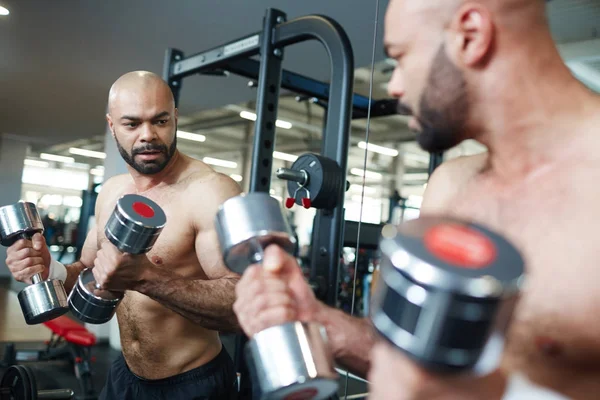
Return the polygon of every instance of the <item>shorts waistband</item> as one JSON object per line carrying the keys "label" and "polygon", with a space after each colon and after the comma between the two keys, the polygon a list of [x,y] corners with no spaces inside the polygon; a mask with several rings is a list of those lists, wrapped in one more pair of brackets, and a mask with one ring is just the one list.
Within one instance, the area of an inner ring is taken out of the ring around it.
{"label": "shorts waistband", "polygon": [[168,377],[159,379],[147,379],[136,375],[130,370],[122,354],[120,356],[122,364],[133,378],[144,384],[153,385],[174,385],[183,383],[187,381],[196,381],[207,377],[213,375],[220,366],[228,361],[228,354],[223,346],[219,354],[209,362],[186,372]]}

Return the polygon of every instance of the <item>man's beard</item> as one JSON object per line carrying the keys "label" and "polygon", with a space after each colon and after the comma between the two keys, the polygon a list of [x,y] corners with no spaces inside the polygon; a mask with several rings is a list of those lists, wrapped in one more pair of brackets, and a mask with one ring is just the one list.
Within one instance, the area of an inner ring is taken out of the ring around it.
{"label": "man's beard", "polygon": [[[414,115],[421,128],[421,132],[417,134],[417,141],[422,148],[431,153],[442,152],[452,148],[460,143],[467,137],[469,104],[466,81],[461,71],[455,67],[445,54],[444,46],[442,45],[433,60],[430,74],[419,104],[419,115]],[[399,104],[399,110],[406,114],[408,106]]]}
{"label": "man's beard", "polygon": [[[120,154],[127,164],[133,168],[138,172],[142,174],[149,175],[156,174],[162,171],[168,164],[173,156],[176,149],[177,139],[175,135],[172,144],[168,147],[164,144],[154,144],[150,143],[137,148],[133,148],[130,155],[119,142],[115,137],[116,144]],[[156,151],[161,153],[165,156],[163,162],[159,159],[153,160],[141,160],[137,162],[135,160],[135,156],[148,151]]]}

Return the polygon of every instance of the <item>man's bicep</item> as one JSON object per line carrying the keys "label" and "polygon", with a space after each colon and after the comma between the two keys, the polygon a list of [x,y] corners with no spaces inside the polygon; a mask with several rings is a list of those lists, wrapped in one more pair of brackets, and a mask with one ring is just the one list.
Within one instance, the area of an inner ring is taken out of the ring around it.
{"label": "man's bicep", "polygon": [[215,279],[227,276],[239,276],[232,272],[225,266],[222,255],[222,250],[218,238],[215,225],[215,219],[220,206],[227,200],[241,194],[241,189],[232,179],[225,175],[220,174],[203,190],[209,192],[209,196],[203,195],[210,199],[206,207],[199,208],[196,217],[196,241],[195,246],[198,258],[205,272],[210,279]]}
{"label": "man's bicep", "polygon": [[87,267],[92,267],[98,250],[97,235],[97,228],[94,224],[87,234],[86,239],[82,248],[80,260],[81,264],[82,263]]}
{"label": "man's bicep", "polygon": [[214,229],[208,229],[198,233],[196,236],[195,248],[198,260],[201,265],[204,272],[209,279],[217,279],[229,276],[238,276],[229,270],[224,263],[222,253],[216,232]]}

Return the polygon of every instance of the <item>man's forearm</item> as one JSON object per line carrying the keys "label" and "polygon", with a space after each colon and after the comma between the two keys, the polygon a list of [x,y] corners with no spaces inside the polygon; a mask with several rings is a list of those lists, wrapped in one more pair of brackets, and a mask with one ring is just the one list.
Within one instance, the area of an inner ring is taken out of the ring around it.
{"label": "man's forearm", "polygon": [[67,271],[67,277],[64,283],[65,290],[67,294],[71,291],[75,284],[81,272],[87,267],[80,261],[76,261],[76,262],[65,266]]}
{"label": "man's forearm", "polygon": [[142,282],[137,286],[135,290],[150,297],[170,309],[208,329],[229,332],[240,330],[238,322],[233,310],[233,304],[235,300],[235,288],[238,278],[226,278],[211,280],[192,280],[168,270],[156,267],[149,270]]}
{"label": "man's forearm", "polygon": [[340,310],[323,305],[317,316],[317,322],[321,323],[326,329],[333,353],[337,363],[338,363],[351,372],[362,377],[366,377],[370,364],[370,353],[374,343],[374,329],[369,320],[365,318],[361,318],[353,317]]}

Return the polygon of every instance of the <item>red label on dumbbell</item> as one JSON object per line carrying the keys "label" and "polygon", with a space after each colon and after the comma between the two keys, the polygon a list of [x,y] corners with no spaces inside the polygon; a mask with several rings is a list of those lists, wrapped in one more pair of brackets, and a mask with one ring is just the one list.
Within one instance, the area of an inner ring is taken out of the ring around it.
{"label": "red label on dumbbell", "polygon": [[424,245],[431,253],[445,262],[462,268],[477,269],[482,268],[493,262],[496,257],[496,248],[493,241],[478,231],[461,225],[448,224],[446,225],[439,225],[432,228],[424,235]]}
{"label": "red label on dumbbell", "polygon": [[305,388],[307,389],[300,390],[284,397],[284,400],[310,400],[312,399],[318,394],[318,390],[314,388]]}
{"label": "red label on dumbbell", "polygon": [[155,214],[153,208],[148,205],[142,202],[137,201],[139,202],[134,202],[132,205],[133,210],[139,215],[146,218],[150,218],[154,217]]}

